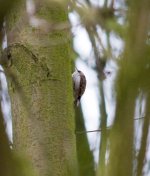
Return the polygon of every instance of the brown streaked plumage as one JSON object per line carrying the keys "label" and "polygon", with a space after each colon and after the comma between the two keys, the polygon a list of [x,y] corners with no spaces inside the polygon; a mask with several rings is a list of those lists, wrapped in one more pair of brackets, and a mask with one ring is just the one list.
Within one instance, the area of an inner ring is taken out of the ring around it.
{"label": "brown streaked plumage", "polygon": [[75,69],[77,70],[72,74],[73,83],[74,95],[75,101],[74,99],[74,104],[78,106],[80,102],[80,100],[82,96],[85,91],[86,85],[86,78],[83,72],[79,70]]}

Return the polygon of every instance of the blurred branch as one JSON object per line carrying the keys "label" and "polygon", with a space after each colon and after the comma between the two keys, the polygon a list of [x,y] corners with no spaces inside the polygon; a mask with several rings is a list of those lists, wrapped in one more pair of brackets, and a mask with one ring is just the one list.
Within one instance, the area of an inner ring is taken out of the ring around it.
{"label": "blurred branch", "polygon": [[100,155],[99,160],[99,167],[98,169],[99,175],[105,175],[105,158],[107,146],[107,138],[108,140],[107,136],[108,138],[107,129],[107,115],[105,102],[105,98],[103,85],[103,81],[101,81],[100,84],[100,95],[101,99],[100,104],[100,120],[101,118],[100,128],[101,128],[103,132],[101,133],[100,148],[99,157]]}
{"label": "blurred branch", "polygon": [[106,9],[108,2],[108,0],[105,0],[104,2],[104,6]]}
{"label": "blurred branch", "polygon": [[100,37],[96,31],[95,30],[95,35],[99,43],[102,48],[102,53],[103,51],[105,57],[107,54],[107,52],[104,46]]}
{"label": "blurred branch", "polygon": [[[86,130],[80,131],[75,131],[76,134],[91,133],[92,132],[102,132],[104,130],[100,129],[96,129],[98,130],[94,130],[84,131]],[[145,118],[145,116],[137,118],[134,118],[134,120],[140,120]],[[113,127],[113,125],[109,126],[106,128],[109,129]]]}
{"label": "blurred branch", "polygon": [[[102,132],[104,130],[100,129],[96,129],[98,130],[94,130],[84,131],[85,130],[81,131],[75,131],[76,134],[82,134],[87,133],[98,132]],[[107,130],[112,128],[113,125],[109,126],[108,125]]]}
{"label": "blurred branch", "polygon": [[139,120],[145,118],[145,116],[137,118],[133,119],[135,120]]}
{"label": "blurred branch", "polygon": [[111,3],[110,8],[114,9],[112,8],[114,8],[114,4],[115,0],[112,0]]}
{"label": "blurred branch", "polygon": [[98,74],[99,79],[101,80],[105,79],[104,69],[106,62],[105,57],[103,58],[101,57],[99,52],[98,51],[98,50],[95,39],[92,33],[92,31],[90,31],[87,27],[86,29],[89,35],[90,40],[92,44],[94,52],[96,65],[96,69]]}
{"label": "blurred branch", "polygon": [[90,0],[85,0],[86,3],[90,6],[91,6],[91,4]]}
{"label": "blurred branch", "polygon": [[99,129],[98,130],[94,130],[84,131],[75,131],[76,134],[82,134],[94,132],[101,132],[103,130]]}
{"label": "blurred branch", "polygon": [[145,164],[144,162],[146,157],[147,147],[147,142],[149,142],[148,139],[149,128],[150,116],[150,95],[147,100],[146,109],[146,115],[144,119],[144,122],[142,131],[142,135],[140,148],[137,159],[138,164],[137,165],[137,176],[141,176],[142,174],[143,168]]}

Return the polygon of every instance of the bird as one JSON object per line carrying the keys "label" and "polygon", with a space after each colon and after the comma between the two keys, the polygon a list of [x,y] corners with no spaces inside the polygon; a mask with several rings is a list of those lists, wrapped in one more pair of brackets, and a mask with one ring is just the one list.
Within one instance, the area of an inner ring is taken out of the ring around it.
{"label": "bird", "polygon": [[86,78],[84,74],[84,73],[76,68],[75,72],[72,74],[73,87],[74,93],[74,100],[75,98],[74,103],[76,106],[79,106],[80,100],[85,91],[86,87],[86,81],[87,83]]}

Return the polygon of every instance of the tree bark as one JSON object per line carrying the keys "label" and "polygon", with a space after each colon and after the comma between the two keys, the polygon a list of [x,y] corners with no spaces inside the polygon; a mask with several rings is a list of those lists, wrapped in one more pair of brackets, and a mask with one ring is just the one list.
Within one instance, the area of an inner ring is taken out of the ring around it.
{"label": "tree bark", "polygon": [[42,25],[37,28],[29,25],[25,9],[25,5],[23,4],[20,10],[16,9],[17,13],[14,10],[8,19],[9,41],[9,49],[11,53],[11,60],[12,65],[6,71],[12,79],[9,80],[9,90],[11,98],[12,107],[13,123],[14,150],[15,150],[31,159],[32,164],[36,174],[46,176],[69,176],[76,175],[76,152],[74,128],[74,120],[73,105],[72,90],[70,50],[69,31],[65,29],[59,29],[55,30],[50,28],[55,25],[67,22],[67,12],[65,7],[53,1],[43,0],[45,1],[36,1],[36,8],[35,17],[42,21]]}

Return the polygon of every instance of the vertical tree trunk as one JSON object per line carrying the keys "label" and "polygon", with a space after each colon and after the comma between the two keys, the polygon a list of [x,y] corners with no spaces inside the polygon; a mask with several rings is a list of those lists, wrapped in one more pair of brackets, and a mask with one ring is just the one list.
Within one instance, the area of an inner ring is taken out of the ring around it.
{"label": "vertical tree trunk", "polygon": [[[32,164],[37,175],[48,176],[69,176],[76,175],[76,153],[74,129],[74,122],[72,90],[71,72],[69,39],[68,30],[63,29],[51,30],[51,24],[60,25],[67,22],[67,15],[66,10],[63,6],[52,1],[45,0],[43,1],[36,1],[37,8],[36,10],[35,17],[43,20],[40,28],[35,28],[29,25],[26,15],[24,3],[21,8],[21,10],[15,9],[12,13],[8,20],[9,38],[9,49],[11,52],[12,66],[8,68],[7,73],[9,73],[13,80],[9,81],[9,87],[12,105],[13,121],[14,149],[23,154],[31,158]],[[14,30],[15,25],[18,27]]]}
{"label": "vertical tree trunk", "polygon": [[101,81],[100,84],[100,93],[101,97],[100,108],[101,121],[100,125],[100,129],[102,130],[101,134],[100,147],[99,156],[99,160],[98,175],[105,175],[105,165],[107,145],[107,139],[108,141],[107,137],[108,133],[107,135],[107,116],[105,104],[104,93],[103,85],[103,81]]}
{"label": "vertical tree trunk", "polygon": [[[134,125],[135,105],[136,99],[138,96],[138,94],[141,90],[149,93],[149,86],[147,78],[149,74],[149,70],[144,67],[149,63],[149,59],[147,54],[148,52],[148,48],[146,45],[146,40],[149,27],[149,14],[150,0],[145,0],[143,1],[132,1],[129,12],[129,22],[128,35],[126,43],[123,57],[120,63],[119,75],[116,84],[117,95],[116,112],[116,116],[114,126],[111,131],[110,138],[110,156],[106,175],[109,176],[111,173],[111,176],[133,176],[134,161],[133,155],[134,129]],[[140,165],[140,167],[143,168],[143,161]],[[149,106],[149,104],[146,105]]]}
{"label": "vertical tree trunk", "polygon": [[84,123],[83,115],[81,109],[81,108],[77,107],[75,113],[76,111],[76,137],[77,151],[77,155],[79,167],[79,175],[82,176],[95,176],[94,162],[94,158],[91,150],[90,149],[87,137],[87,133],[82,132],[85,131],[86,131]]}

